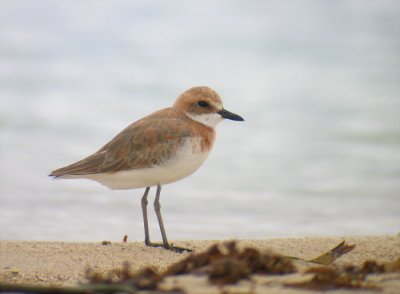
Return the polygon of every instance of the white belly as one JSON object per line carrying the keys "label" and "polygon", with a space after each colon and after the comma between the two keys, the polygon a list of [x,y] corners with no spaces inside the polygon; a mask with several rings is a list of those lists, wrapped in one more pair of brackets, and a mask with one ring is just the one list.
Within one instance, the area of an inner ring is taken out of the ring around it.
{"label": "white belly", "polygon": [[188,139],[178,151],[176,156],[159,166],[155,166],[150,168],[135,169],[110,173],[106,173],[90,174],[78,176],[68,176],[63,178],[84,178],[94,180],[112,189],[130,189],[155,186],[159,184],[166,184],[180,180],[190,175],[194,172],[201,166],[208,156],[208,152],[202,152],[197,140],[190,140]]}

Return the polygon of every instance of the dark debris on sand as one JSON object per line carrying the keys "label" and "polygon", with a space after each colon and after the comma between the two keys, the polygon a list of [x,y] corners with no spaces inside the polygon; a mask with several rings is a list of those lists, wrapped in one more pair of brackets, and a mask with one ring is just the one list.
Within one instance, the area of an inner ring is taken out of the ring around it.
{"label": "dark debris on sand", "polygon": [[263,253],[256,249],[248,247],[242,250],[238,250],[236,242],[232,241],[221,245],[217,244],[212,245],[209,249],[203,252],[189,255],[188,257],[168,268],[164,275],[167,276],[194,273],[205,272],[208,276],[211,283],[218,284],[232,284],[242,279],[246,279],[252,274],[270,274],[274,275],[283,274],[287,274],[296,272],[296,268],[291,260],[281,255],[270,253]]}
{"label": "dark debris on sand", "polygon": [[349,289],[381,290],[377,286],[364,282],[369,274],[379,274],[400,272],[400,256],[398,259],[392,262],[380,263],[371,260],[365,261],[361,267],[357,267],[352,265],[347,265],[339,268],[337,267],[314,267],[307,270],[306,273],[314,274],[311,280],[299,283],[286,284],[286,286],[313,290],[324,291],[344,288]]}
{"label": "dark debris on sand", "polygon": [[122,268],[116,268],[104,274],[102,273],[96,272],[90,269],[87,269],[86,274],[87,281],[91,284],[128,284],[133,286],[138,289],[147,290],[153,290],[157,289],[158,285],[162,278],[161,278],[160,274],[151,268],[145,268],[141,270],[136,272],[132,271],[128,262],[125,262]]}
{"label": "dark debris on sand", "polygon": [[[156,289],[161,281],[167,277],[189,274],[200,275],[206,275],[212,284],[221,286],[228,284],[234,284],[241,280],[250,279],[252,275],[284,275],[298,272],[292,260],[300,259],[267,252],[262,252],[257,249],[249,247],[239,249],[235,241],[231,241],[220,244],[214,244],[203,252],[191,254],[182,260],[172,265],[161,274],[149,268],[132,274],[127,263],[122,269],[109,272],[106,276],[99,276],[95,273],[89,271],[88,278],[91,283],[130,283],[139,289]],[[372,285],[368,285],[364,282],[368,274],[379,274],[400,271],[400,258],[394,262],[380,264],[375,261],[367,261],[360,267],[349,265],[340,268],[328,265],[339,257],[351,251],[355,245],[348,245],[343,242],[328,252],[307,262],[313,263],[323,260],[322,266],[309,268],[305,273],[314,275],[310,280],[298,283],[285,284],[284,286],[313,290],[352,289],[378,289]]]}

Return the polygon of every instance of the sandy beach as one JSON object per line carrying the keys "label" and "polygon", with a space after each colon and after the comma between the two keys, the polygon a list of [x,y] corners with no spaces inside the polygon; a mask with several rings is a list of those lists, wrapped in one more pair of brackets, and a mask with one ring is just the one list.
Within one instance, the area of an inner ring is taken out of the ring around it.
{"label": "sandy beach", "polygon": [[[46,285],[69,286],[85,282],[85,271],[89,268],[100,273],[104,273],[121,266],[128,261],[133,271],[149,267],[161,272],[173,264],[187,257],[192,253],[179,254],[159,248],[152,248],[146,247],[140,242],[115,242],[105,245],[101,242],[85,243],[63,242],[13,241],[0,241],[0,282],[10,284]],[[355,244],[355,249],[333,262],[334,267],[350,264],[360,266],[367,260],[374,260],[378,262],[391,262],[400,257],[400,235],[395,236],[339,237],[328,238],[324,237],[289,238],[257,240],[239,240],[237,243],[240,248],[251,247],[263,252],[269,251],[288,256],[293,256],[304,259],[313,258],[328,251],[343,240],[348,244]],[[277,293],[301,293],[305,290],[285,288],[282,283],[296,278],[310,266],[302,262],[295,262],[300,272],[294,275],[276,276],[272,277],[277,281],[263,279],[256,276],[234,285],[222,286],[231,291],[254,291],[259,294],[272,290]],[[221,286],[210,285],[205,277],[198,277],[191,275],[186,275],[167,278],[160,284],[167,289],[172,284],[177,285],[188,293],[219,293]],[[385,293],[395,293],[400,291],[400,272],[373,276],[369,278]],[[195,253],[202,252],[213,244],[224,241],[176,241],[174,245],[192,248]],[[351,293],[357,290],[342,289],[338,292]],[[374,292],[379,290],[375,289],[370,291]]]}

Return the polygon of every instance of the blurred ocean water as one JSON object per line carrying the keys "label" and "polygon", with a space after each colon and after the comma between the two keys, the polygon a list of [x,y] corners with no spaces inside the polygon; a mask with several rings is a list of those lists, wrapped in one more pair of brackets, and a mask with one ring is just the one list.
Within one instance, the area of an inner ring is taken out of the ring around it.
{"label": "blurred ocean water", "polygon": [[[10,1],[0,0],[0,239],[67,240],[121,240],[126,233],[130,240],[143,240],[140,200],[143,190],[111,191],[94,182],[82,180],[52,180],[46,176],[51,170],[76,161],[94,152],[130,123],[157,109],[170,106],[181,92],[194,85],[208,85],[221,94],[226,108],[243,116],[246,123],[223,121],[217,130],[217,141],[209,158],[199,171],[183,181],[164,186],[161,200],[169,239],[262,238],[283,236],[393,234],[400,230],[400,1],[189,1]],[[150,212],[152,239],[160,239],[155,216]]]}

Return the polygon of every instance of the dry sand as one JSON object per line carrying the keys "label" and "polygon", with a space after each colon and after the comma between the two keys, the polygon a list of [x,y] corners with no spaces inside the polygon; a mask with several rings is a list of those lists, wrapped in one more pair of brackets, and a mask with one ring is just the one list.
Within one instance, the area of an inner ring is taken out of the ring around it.
{"label": "dry sand", "polygon": [[[186,257],[189,253],[179,254],[159,248],[152,248],[146,247],[140,242],[113,242],[109,245],[103,245],[99,242],[89,243],[20,241],[19,241],[0,241],[0,282],[17,284],[54,285],[66,286],[84,282],[85,270],[89,267],[100,272],[105,272],[120,266],[127,260],[133,269],[141,269],[148,266],[161,270]],[[393,261],[400,257],[400,236],[369,236],[371,237],[294,238],[255,240],[241,240],[237,242],[241,246],[250,246],[262,250],[271,250],[277,253],[307,259],[315,257],[329,250],[343,240],[350,244],[357,245],[354,250],[335,261],[336,265],[350,264],[361,265],[364,261],[372,259],[381,262]],[[282,281],[289,281],[296,278],[296,274],[280,277],[273,277],[272,279],[255,277],[249,281],[244,281],[234,286],[226,286],[222,289],[208,284],[206,278],[191,276],[170,278],[164,283],[167,288],[171,285],[178,285],[189,293],[221,293],[223,289],[231,293],[273,293],[303,293],[304,291],[282,287]],[[372,277],[374,283],[382,287],[384,293],[400,293],[400,272]],[[173,245],[191,248],[196,252],[204,250],[217,241],[180,241]],[[340,290],[334,293],[353,293],[358,291]]]}

